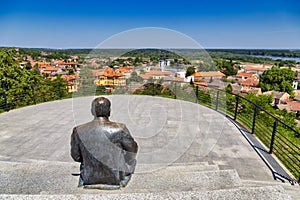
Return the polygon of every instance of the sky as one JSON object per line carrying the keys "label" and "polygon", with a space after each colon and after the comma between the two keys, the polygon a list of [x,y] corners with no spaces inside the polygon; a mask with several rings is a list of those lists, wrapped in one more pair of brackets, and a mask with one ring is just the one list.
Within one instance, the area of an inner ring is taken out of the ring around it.
{"label": "sky", "polygon": [[186,35],[196,41],[205,48],[250,48],[287,49],[300,49],[300,0],[272,0],[268,1],[258,0],[226,0],[222,1],[208,0],[183,1],[175,0],[170,1],[156,0],[149,0],[97,1],[87,0],[83,1],[43,0],[20,0],[8,1],[1,1],[0,14],[0,46],[51,48],[94,48],[103,41],[116,34],[133,29],[147,27],[159,27],[174,30]]}

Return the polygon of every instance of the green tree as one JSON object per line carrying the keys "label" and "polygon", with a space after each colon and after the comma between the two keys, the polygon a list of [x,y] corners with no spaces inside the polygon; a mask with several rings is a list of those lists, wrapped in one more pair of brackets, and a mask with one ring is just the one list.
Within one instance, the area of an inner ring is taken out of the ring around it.
{"label": "green tree", "polygon": [[292,95],[293,91],[292,83],[295,78],[296,74],[290,69],[288,68],[280,69],[282,68],[273,67],[273,68],[264,72],[260,77],[260,81],[259,86],[261,87],[262,91],[268,91],[273,90],[277,91],[286,92]]}
{"label": "green tree", "polygon": [[186,69],[186,73],[185,77],[191,76],[191,75],[195,73],[195,68],[191,66]]}
{"label": "green tree", "polygon": [[236,75],[238,71],[235,67],[235,62],[234,64],[230,58],[230,61],[224,60],[215,60],[216,64],[220,71],[224,73],[227,76]]}
{"label": "green tree", "polygon": [[[0,49],[0,104],[10,108],[11,109],[29,105],[36,103],[58,99],[64,98],[68,96],[66,82],[61,77],[57,77],[54,81],[41,76],[35,71],[20,67],[16,59],[20,57],[19,53],[12,49]],[[6,95],[6,99],[4,99],[4,94]]]}
{"label": "green tree", "polygon": [[231,93],[233,89],[231,85],[232,84],[228,84],[225,88],[226,93],[227,92],[230,92]]}

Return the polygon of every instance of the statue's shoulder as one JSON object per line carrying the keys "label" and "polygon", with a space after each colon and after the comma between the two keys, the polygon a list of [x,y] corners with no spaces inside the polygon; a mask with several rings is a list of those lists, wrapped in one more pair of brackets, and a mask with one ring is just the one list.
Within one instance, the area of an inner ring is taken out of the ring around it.
{"label": "statue's shoulder", "polygon": [[115,122],[111,121],[110,120],[107,124],[113,127],[118,128],[122,130],[126,128],[126,125],[122,123]]}
{"label": "statue's shoulder", "polygon": [[79,125],[75,127],[73,128],[78,131],[81,130],[89,129],[94,126],[95,126],[93,121],[89,122],[88,122],[84,124]]}

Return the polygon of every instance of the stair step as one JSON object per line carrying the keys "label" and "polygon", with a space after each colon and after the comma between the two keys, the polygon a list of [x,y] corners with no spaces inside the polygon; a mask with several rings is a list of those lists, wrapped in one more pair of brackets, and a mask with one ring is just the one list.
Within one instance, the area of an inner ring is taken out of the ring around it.
{"label": "stair step", "polygon": [[241,186],[241,181],[236,171],[234,170],[226,170],[191,172],[167,171],[162,171],[140,174],[136,174],[132,179],[127,188],[133,191],[140,191],[144,190],[151,191],[185,191],[198,189],[205,190],[207,189],[210,190],[239,187]]}
{"label": "stair step", "polygon": [[166,171],[177,172],[186,172],[205,171],[212,171],[219,170],[219,169],[218,165],[210,165],[206,162],[196,162],[194,163],[173,163],[169,165],[157,164],[139,164],[136,166],[136,170],[135,172],[136,174],[140,173],[155,172]]}
{"label": "stair step", "polygon": [[[0,193],[15,194],[25,193],[34,194],[38,194],[43,191],[53,194],[58,193],[63,193],[67,194],[81,192],[77,187],[78,181],[78,176],[72,176],[72,174],[79,174],[79,167],[78,163],[50,162],[24,163],[12,162],[6,162],[2,161],[0,167]],[[235,170],[199,171],[194,171],[201,168],[201,166],[187,165],[186,168],[193,171],[189,172],[180,171],[184,166],[169,166],[169,170],[168,168],[156,172],[146,173],[138,173],[134,175],[125,190],[129,192],[134,191],[144,191],[145,189],[149,191],[161,191],[165,190],[169,191],[185,191],[197,188],[206,189],[214,189],[231,188],[239,186],[241,182],[237,173]],[[202,166],[210,166],[205,164]]]}
{"label": "stair step", "polygon": [[121,199],[125,200],[130,199],[154,199],[158,200],[173,199],[188,199],[211,200],[220,199],[243,200],[253,199],[260,200],[270,199],[283,200],[291,200],[291,197],[285,193],[284,189],[280,186],[264,186],[266,187],[261,187],[241,188],[221,190],[203,191],[172,192],[168,191],[153,193],[120,193],[122,192],[114,193],[103,193],[103,191],[98,191],[98,194],[94,194],[68,195],[65,194],[61,195],[6,195],[4,194],[0,195],[0,199],[4,199],[8,200],[15,199],[20,200],[27,199],[25,200],[38,199],[45,200],[49,199],[56,200],[66,199],[70,200],[85,199],[103,199],[108,200],[117,199]]}

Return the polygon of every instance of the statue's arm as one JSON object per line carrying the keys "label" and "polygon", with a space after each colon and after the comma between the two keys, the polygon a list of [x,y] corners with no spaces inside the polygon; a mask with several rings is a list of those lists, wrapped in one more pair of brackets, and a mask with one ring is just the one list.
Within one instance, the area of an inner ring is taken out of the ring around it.
{"label": "statue's arm", "polygon": [[77,131],[75,127],[73,130],[73,132],[71,136],[71,155],[74,161],[79,162],[83,163],[82,162],[82,157],[79,145],[79,141]]}
{"label": "statue's arm", "polygon": [[138,150],[138,146],[136,142],[134,140],[126,126],[125,126],[123,130],[123,134],[122,141],[121,141],[123,149],[126,151],[126,160],[129,161],[134,160],[136,156],[136,154]]}

